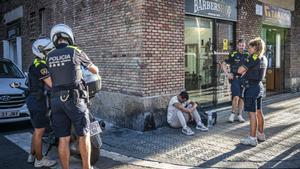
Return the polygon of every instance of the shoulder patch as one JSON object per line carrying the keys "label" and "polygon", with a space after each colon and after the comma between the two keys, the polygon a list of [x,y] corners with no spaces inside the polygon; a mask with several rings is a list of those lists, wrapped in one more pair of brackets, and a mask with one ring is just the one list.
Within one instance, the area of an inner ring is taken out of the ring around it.
{"label": "shoulder patch", "polygon": [[47,75],[49,73],[47,68],[44,68],[40,70],[40,73],[43,75]]}

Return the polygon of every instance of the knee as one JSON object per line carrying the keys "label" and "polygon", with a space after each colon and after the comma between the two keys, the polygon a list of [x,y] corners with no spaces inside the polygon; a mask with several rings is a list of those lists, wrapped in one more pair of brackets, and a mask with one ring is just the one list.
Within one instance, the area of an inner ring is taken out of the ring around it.
{"label": "knee", "polygon": [[61,145],[65,145],[69,144],[70,138],[70,136],[65,136],[67,137],[60,137],[59,140],[59,144]]}
{"label": "knee", "polygon": [[46,128],[37,128],[33,131],[35,132],[35,136],[40,137],[42,137],[44,133],[45,129]]}
{"label": "knee", "polygon": [[234,96],[233,99],[234,103],[235,102],[239,100],[239,96]]}

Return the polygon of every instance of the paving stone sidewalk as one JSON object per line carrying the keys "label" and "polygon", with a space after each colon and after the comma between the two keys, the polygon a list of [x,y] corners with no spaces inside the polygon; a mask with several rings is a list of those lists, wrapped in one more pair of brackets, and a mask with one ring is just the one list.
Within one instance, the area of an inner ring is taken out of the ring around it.
{"label": "paving stone sidewalk", "polygon": [[208,132],[201,132],[194,129],[196,135],[192,136],[186,136],[182,134],[180,129],[173,129],[167,126],[154,131],[144,132],[139,132],[122,128],[110,128],[103,133],[103,149],[124,155],[140,159],[192,167],[211,168],[300,168],[300,93],[283,94],[267,98],[264,104],[263,110],[265,114],[265,132],[267,136],[267,141],[261,143],[256,147],[245,146],[238,143],[240,139],[248,134],[249,128],[249,123],[248,119],[245,123],[228,123],[227,119],[231,110],[229,109],[218,112],[218,123]]}

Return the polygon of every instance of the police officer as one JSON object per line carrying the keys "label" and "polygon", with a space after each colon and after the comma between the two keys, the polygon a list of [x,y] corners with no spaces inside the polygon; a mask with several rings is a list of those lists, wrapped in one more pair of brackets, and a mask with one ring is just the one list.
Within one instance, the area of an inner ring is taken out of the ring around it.
{"label": "police officer", "polygon": [[[240,81],[241,76],[242,75],[238,74],[238,70],[239,66],[243,65],[246,59],[248,58],[249,54],[245,49],[246,45],[244,39],[239,39],[238,42],[237,46],[237,50],[231,52],[226,60],[221,65],[223,70],[227,76],[231,83],[232,103],[232,112],[228,120],[230,122],[234,122],[235,118],[236,114],[237,115],[239,122],[245,122],[244,117],[243,119],[242,115],[244,108],[244,102],[242,96],[242,89]],[[226,64],[230,64],[230,73],[228,72],[226,68]]]}
{"label": "police officer", "polygon": [[262,97],[264,90],[262,81],[265,77],[266,72],[268,63],[267,59],[264,55],[265,49],[265,45],[264,41],[260,38],[256,38],[249,42],[249,50],[250,56],[247,60],[244,65],[238,68],[238,73],[244,74],[243,78],[245,79],[243,83],[244,88],[245,110],[248,112],[250,120],[250,136],[240,140],[241,143],[247,145],[256,146],[259,141],[265,141],[264,126],[264,119],[262,109]]}
{"label": "police officer", "polygon": [[89,128],[90,124],[87,106],[83,99],[84,95],[82,80],[82,75],[81,66],[93,73],[97,74],[99,69],[95,66],[84,52],[74,45],[74,38],[73,33],[70,27],[64,24],[58,24],[51,29],[50,36],[52,41],[57,49],[50,52],[47,59],[47,63],[53,84],[51,96],[51,102],[53,126],[54,131],[56,136],[59,137],[59,146],[58,150],[60,159],[63,169],[69,169],[69,157],[70,155],[69,144],[71,132],[71,123],[74,126],[76,133],[79,137],[79,147],[82,161],[83,169],[90,169],[90,147],[91,149],[90,141]]}
{"label": "police officer", "polygon": [[52,166],[56,164],[56,160],[50,160],[42,156],[42,137],[44,133],[45,129],[49,127],[49,118],[47,115],[47,109],[46,98],[44,94],[45,92],[45,87],[51,87],[52,83],[48,69],[46,65],[45,56],[46,58],[46,53],[54,47],[52,43],[49,38],[40,38],[35,41],[32,46],[32,51],[35,56],[33,63],[29,66],[28,82],[29,88],[29,95],[26,99],[27,106],[30,112],[31,122],[34,128],[32,139],[32,143],[31,152],[28,157],[28,163],[34,162],[34,167],[48,167]]}

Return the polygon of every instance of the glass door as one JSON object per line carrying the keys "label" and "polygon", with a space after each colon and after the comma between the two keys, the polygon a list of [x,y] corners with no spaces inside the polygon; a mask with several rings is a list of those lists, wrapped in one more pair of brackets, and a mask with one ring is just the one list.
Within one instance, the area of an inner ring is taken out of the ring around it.
{"label": "glass door", "polygon": [[[215,60],[218,61],[224,61],[228,56],[231,51],[235,49],[234,36],[234,24],[233,22],[223,21],[219,21],[219,19],[216,23],[216,34],[215,38],[216,38],[215,56]],[[216,65],[216,92],[215,97],[216,97],[215,101],[216,103],[220,103],[229,102],[231,99],[230,83],[225,74],[221,69],[221,67]]]}
{"label": "glass door", "polygon": [[185,89],[189,92],[191,99],[200,103],[201,106],[210,105],[213,103],[214,93],[213,78],[213,59],[211,51],[212,51],[213,37],[213,20],[199,17],[190,16],[186,16],[185,21],[185,57]]}

